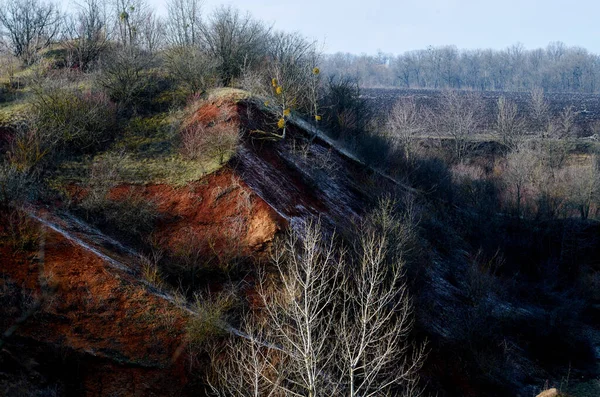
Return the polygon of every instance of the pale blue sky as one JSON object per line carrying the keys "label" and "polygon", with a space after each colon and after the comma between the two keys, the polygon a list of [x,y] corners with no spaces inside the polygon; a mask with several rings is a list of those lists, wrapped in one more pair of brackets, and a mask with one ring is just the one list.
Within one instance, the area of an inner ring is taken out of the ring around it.
{"label": "pale blue sky", "polygon": [[[414,49],[423,49],[430,45],[436,46],[453,44],[462,49],[485,48],[501,49],[520,42],[528,49],[546,46],[550,41],[562,41],[566,44],[584,47],[593,52],[600,53],[600,1],[562,0],[535,1],[531,0],[423,0],[224,0],[205,0],[204,12],[210,12],[219,4],[230,4],[242,10],[249,10],[255,17],[274,24],[274,28],[289,31],[298,31],[306,36],[325,42],[324,52],[374,53],[379,49],[385,52],[398,53]],[[155,6],[164,8],[164,0],[148,0]]]}

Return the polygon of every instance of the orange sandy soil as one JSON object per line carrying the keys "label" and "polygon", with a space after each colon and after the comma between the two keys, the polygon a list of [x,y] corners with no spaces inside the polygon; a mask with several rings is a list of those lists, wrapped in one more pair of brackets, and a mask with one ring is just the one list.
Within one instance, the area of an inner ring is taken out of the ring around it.
{"label": "orange sandy soil", "polygon": [[[45,241],[43,265],[31,254],[16,252],[8,245],[0,245],[0,285],[10,281],[20,287],[24,292],[38,298],[42,295],[39,280],[41,271],[54,291],[48,294],[41,308],[35,315],[28,318],[15,334],[21,339],[31,339],[90,357],[88,364],[84,360],[82,373],[83,395],[94,396],[115,395],[177,395],[187,381],[185,349],[185,313],[174,305],[154,295],[124,274],[118,274],[94,254],[74,245],[59,234],[46,229],[42,234]],[[22,313],[13,307],[2,307],[0,311],[3,330],[12,324]],[[5,347],[10,351],[10,340]]]}
{"label": "orange sandy soil", "polygon": [[[45,301],[40,311],[26,321],[18,330],[15,336],[78,352],[89,358],[80,372],[83,395],[94,396],[117,395],[178,395],[187,383],[189,359],[186,354],[185,313],[174,305],[152,294],[136,280],[107,266],[100,258],[67,240],[61,235],[44,227],[44,256],[43,266],[39,264],[40,253],[14,252],[8,244],[0,245],[0,284],[10,281],[35,297],[42,296],[39,278],[42,271],[54,291]],[[189,243],[190,232],[201,239],[210,238],[215,244],[203,246],[220,255],[228,255],[233,248],[240,254],[258,258],[263,257],[270,242],[283,224],[283,220],[247,186],[236,177],[233,169],[226,168],[186,187],[176,189],[166,185],[134,186],[122,186],[115,188],[111,194],[114,200],[133,193],[155,201],[162,217],[153,235],[166,249],[175,252],[184,244]],[[0,325],[6,330],[23,311],[13,308],[0,308]]]}
{"label": "orange sandy soil", "polygon": [[[110,267],[94,254],[72,243],[59,234],[43,227],[43,262],[39,253],[16,252],[0,240],[0,287],[9,282],[35,298],[43,295],[40,286],[40,272],[53,289],[37,313],[27,319],[15,334],[14,338],[69,350],[82,357],[79,383],[82,390],[76,395],[97,396],[122,395],[126,396],[179,395],[190,381],[185,330],[187,314],[173,304],[154,295],[137,280]],[[111,190],[111,199],[119,200],[130,194],[139,195],[156,203],[161,216],[152,238],[153,242],[173,256],[185,246],[197,245],[204,254],[226,260],[234,255],[259,259],[265,255],[269,244],[285,222],[275,211],[242,182],[232,167],[226,166],[219,171],[183,188],[175,188],[167,185],[119,186]],[[199,105],[187,122],[207,125],[214,122],[239,123],[238,107],[225,100]],[[0,331],[9,328],[24,310],[13,307],[0,307]],[[4,349],[11,349],[9,342]]]}
{"label": "orange sandy soil", "polygon": [[227,166],[221,170],[183,188],[176,188],[166,185],[128,186],[124,185],[116,188],[111,192],[111,198],[117,200],[131,194],[140,194],[146,199],[156,203],[161,216],[161,220],[154,231],[154,241],[172,254],[191,243],[198,244],[204,256],[216,255],[224,259],[231,255],[261,258],[269,245],[285,221],[277,213],[236,176],[235,171]]}

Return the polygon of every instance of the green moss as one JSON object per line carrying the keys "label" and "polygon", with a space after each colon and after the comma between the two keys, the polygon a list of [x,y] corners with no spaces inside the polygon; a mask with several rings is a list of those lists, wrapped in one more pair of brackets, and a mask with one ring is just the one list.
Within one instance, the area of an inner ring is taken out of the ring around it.
{"label": "green moss", "polygon": [[[177,113],[163,113],[152,117],[142,118],[135,118],[129,121],[122,136],[114,143],[111,149],[93,156],[83,157],[75,161],[62,162],[58,172],[52,182],[54,188],[60,190],[68,183],[86,184],[90,168],[93,163],[100,161],[109,154],[123,153],[120,164],[119,183],[138,184],[152,184],[163,183],[178,187],[184,186],[190,182],[198,180],[222,167],[218,158],[201,160],[188,160],[181,156],[178,151],[177,121],[181,115]],[[225,164],[233,153],[229,153],[224,160]]]}
{"label": "green moss", "polygon": [[30,109],[30,105],[26,102],[22,101],[14,101],[3,104],[0,107],[0,125],[10,125],[25,120]]}
{"label": "green moss", "polygon": [[212,90],[207,93],[207,98],[209,101],[226,100],[230,100],[235,103],[250,98],[251,94],[247,91],[239,89],[227,87],[223,87],[221,88],[217,88]]}

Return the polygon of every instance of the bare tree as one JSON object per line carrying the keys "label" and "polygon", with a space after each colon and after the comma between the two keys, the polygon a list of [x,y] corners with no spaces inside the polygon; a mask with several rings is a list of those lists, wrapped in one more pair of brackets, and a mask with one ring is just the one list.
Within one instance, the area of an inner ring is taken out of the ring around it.
{"label": "bare tree", "polygon": [[549,105],[544,95],[544,89],[537,87],[530,91],[530,95],[529,102],[530,113],[534,123],[534,127],[541,130],[547,124],[549,115]]}
{"label": "bare tree", "polygon": [[214,389],[235,396],[327,396],[336,395],[363,396],[400,395],[409,397],[420,396],[417,373],[423,361],[423,346],[413,346],[408,340],[412,326],[412,308],[404,280],[402,256],[408,248],[414,226],[407,218],[397,218],[389,212],[393,206],[389,200],[361,230],[365,233],[353,255],[349,256],[335,247],[335,238],[323,238],[318,224],[309,224],[303,232],[292,232],[275,252],[272,262],[276,270],[271,279],[262,273],[257,289],[262,302],[260,313],[242,322],[243,339],[229,340],[224,359],[222,350],[212,354],[217,377]]}
{"label": "bare tree", "polygon": [[200,44],[201,28],[202,23],[201,16],[203,0],[170,0],[167,4],[168,15],[166,23],[167,40],[171,45],[180,47],[197,46]]}
{"label": "bare tree", "polygon": [[520,218],[522,211],[522,204],[525,193],[530,185],[531,186],[539,161],[535,152],[530,147],[523,143],[521,143],[507,155],[506,166],[503,175],[505,182],[514,192],[514,200],[516,216]]}
{"label": "bare tree", "polygon": [[517,105],[513,102],[501,95],[497,102],[497,108],[496,129],[497,133],[501,136],[504,144],[510,148],[516,147],[522,136],[524,124],[522,119],[518,115]]}
{"label": "bare tree", "polygon": [[419,148],[418,136],[423,132],[424,128],[423,120],[413,97],[400,99],[394,106],[391,111],[387,121],[387,128],[390,134],[390,138],[394,145],[401,149],[404,153],[405,159],[410,162],[414,160]]}
{"label": "bare tree", "polygon": [[106,4],[100,0],[85,0],[81,3],[75,3],[74,5],[77,9],[76,13],[72,16],[67,24],[66,29],[67,39],[65,43],[72,55],[73,61],[77,66],[83,70],[89,69],[93,62],[97,61],[99,57],[108,46],[110,36],[108,26]]}
{"label": "bare tree", "polygon": [[145,0],[113,0],[113,10],[116,14],[116,27],[115,31],[120,44],[125,47],[133,47],[138,45],[141,38],[141,34],[143,27],[148,19],[148,17],[152,12],[149,8]]}
{"label": "bare tree", "polygon": [[273,99],[280,109],[280,115],[279,128],[283,131],[281,136],[285,139],[287,119],[290,115],[292,107],[304,110],[311,110],[311,83],[313,83],[314,70],[313,61],[317,57],[315,45],[296,33],[292,34],[277,32],[271,39],[268,51],[269,59],[267,67],[273,88]]}
{"label": "bare tree", "polygon": [[0,5],[0,24],[4,29],[8,44],[14,55],[21,59],[24,63],[28,65],[34,62],[39,51],[49,46],[60,32],[61,16],[58,9],[54,3],[44,3],[37,0],[4,0]]}
{"label": "bare tree", "polygon": [[340,343],[339,353],[340,357],[339,363],[344,394],[351,397],[360,396],[379,396],[386,395],[419,396],[420,392],[417,385],[418,379],[417,373],[423,363],[424,346],[418,347],[410,343],[409,336],[413,326],[412,307],[403,273],[403,251],[411,235],[410,222],[405,219],[405,224],[392,213],[392,202],[388,200],[381,207],[374,218],[378,224],[374,225],[365,224],[361,231],[360,242],[356,250],[357,261],[346,272],[341,290],[343,296],[340,321],[335,324]]}
{"label": "bare tree", "polygon": [[564,139],[573,136],[573,128],[575,124],[575,119],[577,115],[572,105],[564,108],[559,115],[558,120],[558,138]]}
{"label": "bare tree", "polygon": [[210,56],[218,61],[218,71],[222,82],[227,85],[231,84],[235,78],[239,77],[244,64],[256,65],[265,53],[265,46],[270,30],[261,22],[252,18],[249,14],[243,15],[236,9],[229,7],[221,7],[216,10],[209,19],[208,23],[202,26],[202,44]]}
{"label": "bare tree", "polygon": [[293,231],[285,241],[283,246],[276,250],[273,259],[282,286],[280,292],[273,292],[273,286],[268,285],[264,276],[259,287],[259,292],[275,337],[275,344],[280,346],[287,356],[284,364],[277,369],[288,380],[281,385],[292,395],[305,395],[311,397],[322,395],[335,395],[338,387],[332,380],[334,369],[334,352],[332,334],[334,327],[334,314],[337,303],[336,296],[337,279],[343,263],[336,255],[332,239],[326,244],[321,243],[322,237],[319,224],[313,225],[309,224],[302,236]]}
{"label": "bare tree", "polygon": [[583,166],[574,166],[567,168],[566,173],[567,171],[568,196],[573,206],[579,210],[582,219],[589,219],[591,209],[598,205],[600,197],[600,166],[597,156],[592,156],[590,163]]}
{"label": "bare tree", "polygon": [[462,160],[480,123],[482,105],[480,96],[474,93],[466,93],[462,94],[456,91],[447,90],[442,93],[440,100],[439,108],[431,117],[434,127],[441,136],[449,136],[453,139],[454,147],[454,155],[457,160]]}
{"label": "bare tree", "polygon": [[166,66],[172,76],[189,94],[200,93],[207,89],[207,88],[216,84],[216,71],[217,63],[198,47],[194,46],[177,46],[168,49],[165,53]]}
{"label": "bare tree", "polygon": [[138,27],[139,35],[139,46],[150,53],[154,53],[163,47],[165,39],[165,24],[162,18],[156,14],[153,10],[149,10],[145,14]]}

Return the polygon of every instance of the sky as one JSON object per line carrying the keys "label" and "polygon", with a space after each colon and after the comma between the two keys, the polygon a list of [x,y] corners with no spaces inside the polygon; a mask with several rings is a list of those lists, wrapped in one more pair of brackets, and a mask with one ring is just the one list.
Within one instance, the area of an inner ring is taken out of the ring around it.
{"label": "sky", "polygon": [[[380,51],[397,54],[410,50],[424,49],[430,46],[454,45],[461,49],[489,48],[500,49],[519,43],[529,49],[543,47],[554,41],[561,41],[570,46],[579,46],[600,54],[600,0],[547,0],[543,1],[517,0],[341,0],[204,0],[204,12],[209,14],[218,5],[232,5],[270,24],[277,30],[296,31],[311,39],[315,39],[323,43],[325,53],[344,52],[374,54]],[[166,0],[148,0],[164,12]]]}

